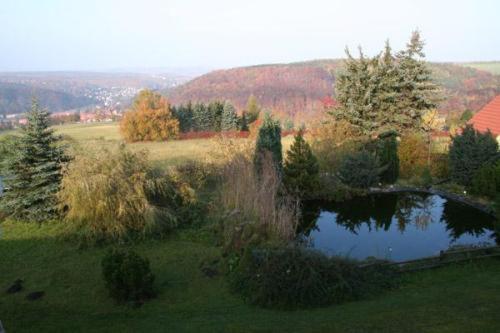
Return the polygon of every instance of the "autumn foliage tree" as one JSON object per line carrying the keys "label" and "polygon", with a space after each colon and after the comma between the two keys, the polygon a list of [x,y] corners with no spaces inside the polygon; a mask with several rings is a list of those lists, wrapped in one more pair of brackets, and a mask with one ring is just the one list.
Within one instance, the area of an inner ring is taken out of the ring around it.
{"label": "autumn foliage tree", "polygon": [[178,136],[179,130],[179,121],[174,116],[170,108],[168,101],[161,95],[150,90],[142,90],[134,101],[130,110],[126,112],[120,124],[120,129],[125,139],[130,142],[143,141],[160,141],[174,139]]}

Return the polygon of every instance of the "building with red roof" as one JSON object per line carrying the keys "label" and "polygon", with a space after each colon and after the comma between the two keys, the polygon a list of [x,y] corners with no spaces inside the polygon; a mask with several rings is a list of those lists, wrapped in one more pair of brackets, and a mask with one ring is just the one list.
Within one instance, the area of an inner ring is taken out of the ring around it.
{"label": "building with red roof", "polygon": [[475,129],[481,132],[485,132],[490,130],[497,139],[497,142],[500,136],[500,95],[498,95],[471,118],[469,122]]}

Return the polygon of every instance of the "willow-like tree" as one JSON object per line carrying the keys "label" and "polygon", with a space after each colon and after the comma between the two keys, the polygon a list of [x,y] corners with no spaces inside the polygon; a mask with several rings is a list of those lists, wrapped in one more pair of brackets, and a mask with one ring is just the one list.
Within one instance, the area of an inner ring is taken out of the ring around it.
{"label": "willow-like tree", "polygon": [[62,177],[62,164],[69,161],[60,142],[61,138],[53,134],[53,130],[49,128],[50,124],[49,112],[40,108],[37,102],[33,101],[31,109],[27,114],[28,124],[22,128],[20,137],[16,140],[15,149],[4,163],[5,169],[8,176],[4,181],[7,189],[0,201],[0,210],[12,218],[17,220],[41,222],[58,217],[57,202],[57,193],[59,189]]}
{"label": "willow-like tree", "polygon": [[312,152],[310,145],[304,140],[303,133],[301,129],[296,136],[293,144],[287,152],[287,157],[284,165],[283,174],[283,181],[288,191],[302,198],[310,197],[319,186],[319,165],[317,159]]}

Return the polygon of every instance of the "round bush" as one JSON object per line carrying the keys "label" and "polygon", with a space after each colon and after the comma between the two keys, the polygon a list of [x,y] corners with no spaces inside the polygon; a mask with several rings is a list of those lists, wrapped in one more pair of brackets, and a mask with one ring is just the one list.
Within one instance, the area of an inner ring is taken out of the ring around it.
{"label": "round bush", "polygon": [[111,297],[119,303],[129,302],[139,304],[146,300],[155,296],[153,288],[154,276],[150,269],[149,261],[130,250],[124,251],[114,249],[107,253],[102,262],[102,272],[106,287]]}

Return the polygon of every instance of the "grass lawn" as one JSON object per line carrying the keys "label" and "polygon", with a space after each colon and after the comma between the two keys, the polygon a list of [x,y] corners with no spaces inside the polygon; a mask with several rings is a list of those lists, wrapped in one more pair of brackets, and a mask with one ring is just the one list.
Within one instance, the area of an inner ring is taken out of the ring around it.
{"label": "grass lawn", "polygon": [[465,63],[461,65],[469,67],[489,72],[493,74],[495,74],[500,75],[500,61],[493,61],[489,62],[479,62]]}
{"label": "grass lawn", "polygon": [[[8,332],[267,332],[500,332],[500,261],[492,259],[406,275],[400,288],[371,299],[318,309],[287,312],[261,309],[246,304],[230,292],[223,276],[208,278],[200,271],[200,263],[204,258],[218,256],[219,250],[198,230],[183,230],[171,235],[168,239],[140,243],[133,246],[137,251],[150,259],[159,296],[137,309],[116,305],[108,298],[101,278],[100,261],[107,248],[79,249],[76,245],[59,239],[60,229],[54,225],[35,225],[3,223],[1,227],[0,254],[0,319]],[[3,291],[17,278],[25,279],[25,290],[16,294],[7,294]],[[41,300],[29,301],[25,299],[27,292],[44,291],[45,295]]]}

